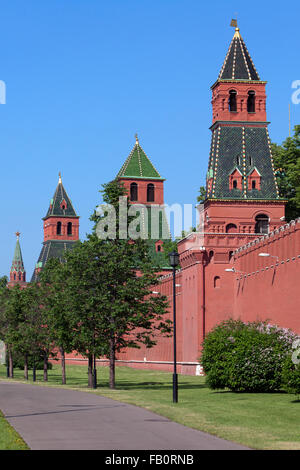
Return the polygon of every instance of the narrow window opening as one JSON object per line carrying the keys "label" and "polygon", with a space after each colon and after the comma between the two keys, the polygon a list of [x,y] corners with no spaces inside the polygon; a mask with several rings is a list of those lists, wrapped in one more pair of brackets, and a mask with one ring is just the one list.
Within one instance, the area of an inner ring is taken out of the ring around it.
{"label": "narrow window opening", "polygon": [[130,188],[130,200],[133,201],[137,201],[138,199],[138,187],[137,183],[131,183]]}
{"label": "narrow window opening", "polygon": [[252,182],[252,189],[256,189],[256,182],[254,179]]}
{"label": "narrow window opening", "polygon": [[147,202],[154,202],[155,198],[155,191],[154,184],[151,183],[147,185]]}
{"label": "narrow window opening", "polygon": [[236,112],[237,110],[237,102],[236,98],[237,92],[234,90],[230,90],[229,93],[229,101],[228,99],[229,111],[232,112]]}
{"label": "narrow window opening", "polygon": [[67,233],[69,236],[72,235],[72,224],[70,221],[67,226]]}
{"label": "narrow window opening", "polygon": [[237,180],[233,180],[233,188],[236,189],[237,187]]}
{"label": "narrow window opening", "polygon": [[255,233],[262,234],[267,234],[269,231],[269,218],[267,215],[263,214],[260,214],[256,216],[255,221],[256,221],[255,228]]}
{"label": "narrow window opening", "polygon": [[250,113],[254,113],[255,111],[255,93],[254,91],[250,91],[248,92],[247,107],[247,111]]}
{"label": "narrow window opening", "polygon": [[56,231],[57,235],[61,235],[61,224],[62,226],[61,222],[57,222],[57,230]]}
{"label": "narrow window opening", "polygon": [[214,288],[220,288],[220,278],[219,276],[215,276],[214,279]]}

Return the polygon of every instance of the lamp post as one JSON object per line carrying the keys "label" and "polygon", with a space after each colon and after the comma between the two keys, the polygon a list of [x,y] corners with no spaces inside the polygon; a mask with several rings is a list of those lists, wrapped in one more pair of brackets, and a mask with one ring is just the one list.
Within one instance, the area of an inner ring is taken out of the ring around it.
{"label": "lamp post", "polygon": [[262,252],[257,255],[260,257],[269,257],[276,258],[276,259],[278,263],[279,258],[278,256],[274,256],[268,253],[264,253]]}
{"label": "lamp post", "polygon": [[179,264],[179,254],[174,251],[169,254],[170,265],[173,269],[173,335],[174,355],[174,359],[173,382],[173,403],[178,403],[178,386],[177,371],[176,348],[176,276],[175,274],[176,268]]}

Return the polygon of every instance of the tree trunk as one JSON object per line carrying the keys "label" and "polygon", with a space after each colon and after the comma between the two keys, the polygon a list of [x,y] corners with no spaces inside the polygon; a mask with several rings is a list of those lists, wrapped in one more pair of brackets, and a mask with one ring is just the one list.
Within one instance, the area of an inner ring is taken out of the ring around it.
{"label": "tree trunk", "polygon": [[28,356],[26,353],[24,360],[24,377],[27,381],[28,379]]}
{"label": "tree trunk", "polygon": [[36,370],[35,357],[33,357],[33,382],[37,381],[36,380]]}
{"label": "tree trunk", "polygon": [[90,354],[88,356],[88,387],[92,388],[93,386],[93,356],[94,355]]}
{"label": "tree trunk", "polygon": [[111,389],[115,389],[115,339],[113,335],[114,334],[111,334],[110,343],[110,368],[109,387]]}
{"label": "tree trunk", "polygon": [[65,358],[65,352],[63,348],[63,347],[60,348],[61,356],[61,360],[62,376],[62,383],[63,385],[66,384],[66,375]]}
{"label": "tree trunk", "polygon": [[13,361],[12,352],[13,351],[9,350],[9,377],[12,378],[14,377],[13,365]]}
{"label": "tree trunk", "polygon": [[46,383],[48,380],[48,356],[46,351],[44,354],[44,359],[43,370],[44,374],[43,379]]}

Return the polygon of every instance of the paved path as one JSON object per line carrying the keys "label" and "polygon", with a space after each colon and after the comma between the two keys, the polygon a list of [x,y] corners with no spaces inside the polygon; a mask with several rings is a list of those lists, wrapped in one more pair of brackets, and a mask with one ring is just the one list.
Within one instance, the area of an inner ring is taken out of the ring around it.
{"label": "paved path", "polygon": [[198,449],[209,450],[238,450],[247,448],[181,425],[141,408],[119,402],[90,393],[71,390],[0,381],[0,409],[8,421],[23,438],[30,448],[34,450],[134,450],[194,450]]}

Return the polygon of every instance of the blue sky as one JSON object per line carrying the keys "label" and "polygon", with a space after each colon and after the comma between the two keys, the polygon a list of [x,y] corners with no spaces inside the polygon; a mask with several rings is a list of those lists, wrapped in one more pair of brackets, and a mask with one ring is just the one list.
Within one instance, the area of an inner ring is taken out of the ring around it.
{"label": "blue sky", "polygon": [[138,133],[142,147],[165,179],[165,203],[195,204],[200,185],[204,185],[210,145],[211,105],[211,86],[217,78],[234,31],[229,25],[231,18],[237,16],[240,30],[261,78],[268,81],[267,90],[268,99],[267,108],[270,136],[274,142],[281,143],[288,135],[288,107],[291,103],[292,126],[300,122],[300,106],[291,102],[293,80],[300,80],[299,59],[299,3],[292,1],[287,3],[267,1],[256,3],[217,0],[213,3],[194,0],[16,0],[1,2],[0,53],[0,78],[7,86],[6,105],[0,105],[1,211],[2,229],[0,233],[0,275],[9,274],[15,243],[15,232],[20,231],[23,256],[29,281],[40,252],[43,236],[41,219],[46,213],[61,171],[65,187],[80,218],[82,240],[92,227],[88,217],[101,199],[98,192],[102,184],[113,179],[134,145],[134,133]]}

